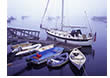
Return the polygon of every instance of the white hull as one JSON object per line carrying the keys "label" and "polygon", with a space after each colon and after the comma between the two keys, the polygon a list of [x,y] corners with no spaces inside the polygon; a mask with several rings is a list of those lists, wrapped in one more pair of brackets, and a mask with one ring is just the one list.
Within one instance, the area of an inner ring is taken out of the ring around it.
{"label": "white hull", "polygon": [[42,47],[37,50],[37,51],[41,52],[45,50],[47,50],[54,47],[54,44],[49,44],[51,45],[47,45]]}
{"label": "white hull", "polygon": [[16,55],[21,55],[26,53],[30,53],[35,50],[39,52],[42,52],[43,51],[54,47],[54,44],[52,44],[41,47],[41,44],[35,44],[35,45],[28,47],[25,48],[29,50],[23,51],[16,53]]}
{"label": "white hull", "polygon": [[[66,41],[67,43],[72,44],[84,46],[89,46],[93,44],[91,43],[95,42],[91,39],[92,40],[84,41],[73,41],[75,40],[71,41],[73,40],[68,40]],[[65,40],[60,38],[55,37],[48,34],[47,36],[52,39],[55,40],[62,42],[65,42]]]}
{"label": "white hull", "polygon": [[20,51],[16,53],[16,57],[18,55],[23,55],[24,54],[34,52],[32,51],[37,50],[43,45],[39,44],[34,44],[36,45],[33,45],[29,47],[29,46],[24,48],[23,50],[25,51]]}
{"label": "white hull", "polygon": [[22,43],[20,44],[12,45],[12,48],[15,49],[19,47],[25,47],[32,46],[32,43]]}
{"label": "white hull", "polygon": [[80,70],[83,65],[82,63],[82,65],[78,65],[70,60],[73,65],[74,65]]}

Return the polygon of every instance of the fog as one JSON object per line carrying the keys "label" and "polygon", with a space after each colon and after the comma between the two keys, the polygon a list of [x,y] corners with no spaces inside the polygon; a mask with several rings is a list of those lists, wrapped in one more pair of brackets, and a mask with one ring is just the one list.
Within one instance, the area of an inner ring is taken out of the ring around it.
{"label": "fog", "polygon": [[[44,12],[45,7],[48,0],[8,0],[8,8],[7,6],[8,14],[8,18],[12,16],[17,19],[15,20],[14,20],[9,24],[8,25],[8,26],[21,28],[34,29],[39,29],[38,27],[40,24],[42,16]],[[64,0],[64,25],[82,25],[86,26],[88,25],[87,18],[84,12],[85,10],[87,13],[87,14],[90,24],[92,20],[90,19],[94,16],[106,16],[106,5],[107,1],[105,0]],[[61,4],[62,0],[50,0],[48,8],[46,15],[44,19],[43,25],[46,27],[55,27],[55,25],[60,26],[61,20]],[[27,16],[29,17],[23,20],[20,18],[23,16]],[[49,17],[53,19],[48,19]],[[58,19],[56,18],[59,17]]]}

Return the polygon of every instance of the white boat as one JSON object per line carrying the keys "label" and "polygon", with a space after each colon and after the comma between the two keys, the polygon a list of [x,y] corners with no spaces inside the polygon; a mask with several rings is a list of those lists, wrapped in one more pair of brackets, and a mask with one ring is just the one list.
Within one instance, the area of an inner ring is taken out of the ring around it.
{"label": "white boat", "polygon": [[12,46],[13,49],[15,49],[19,47],[25,47],[33,45],[31,44],[33,43],[26,42],[23,42],[13,45]]}
{"label": "white boat", "polygon": [[84,63],[85,63],[86,59],[85,55],[77,48],[74,48],[70,54],[69,57],[69,59],[71,62],[73,64],[80,70]]}
{"label": "white boat", "polygon": [[51,45],[47,45],[42,47],[36,50],[39,52],[43,52],[42,51],[50,49],[54,47],[54,44],[49,44]]}
{"label": "white boat", "polygon": [[[43,16],[41,22],[40,26],[41,28],[46,30],[47,36],[55,40],[56,40],[67,43],[76,44],[74,45],[88,46],[92,45],[92,44],[95,40],[96,36],[96,32],[94,35],[91,28],[89,24],[89,27],[75,26],[64,26],[63,22],[64,12],[64,0],[62,0],[62,13],[60,14],[62,14],[61,18],[62,16],[61,21],[61,29],[60,30],[56,29],[49,29],[42,27],[42,25],[43,19],[47,10],[49,2],[48,2]],[[69,32],[63,30],[63,27],[68,27],[66,28],[70,27],[68,28],[74,28],[74,30],[70,31],[69,29]],[[84,27],[87,31],[87,27],[89,29],[90,27],[90,32],[86,33],[82,32],[82,30]]]}
{"label": "white boat", "polygon": [[18,52],[18,51],[30,49],[35,47],[39,45],[40,44],[36,44],[34,45],[30,44],[26,46],[22,46],[20,45],[11,52]]}
{"label": "white boat", "polygon": [[37,44],[30,46],[22,48],[24,49],[20,48],[22,49],[19,48],[18,52],[14,55],[18,56],[16,55],[22,55],[28,53],[30,53],[34,51],[39,49],[42,45],[40,44]]}
{"label": "white boat", "polygon": [[71,34],[71,33],[65,31],[57,30],[53,30],[55,29],[51,30],[53,29],[49,30],[46,30],[47,33],[49,38],[51,38],[55,40],[57,40],[61,42],[64,42],[77,45],[86,46],[92,45],[93,41],[94,43],[95,36],[94,34],[94,37],[92,33],[88,33],[92,35],[88,35],[88,36],[87,38],[87,34],[78,34],[77,37],[75,33],[73,37]]}

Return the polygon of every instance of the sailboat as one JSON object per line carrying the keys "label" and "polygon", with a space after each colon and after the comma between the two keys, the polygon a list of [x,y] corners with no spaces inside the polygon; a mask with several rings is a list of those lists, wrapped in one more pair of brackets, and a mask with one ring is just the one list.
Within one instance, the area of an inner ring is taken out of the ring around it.
{"label": "sailboat", "polygon": [[[62,7],[61,18],[62,16],[61,21],[61,29],[60,30],[56,29],[51,29],[43,28],[42,25],[43,20],[47,10],[49,2],[49,0],[48,0],[47,5],[45,9],[45,11],[42,18],[40,26],[40,28],[45,29],[48,37],[58,41],[72,44],[83,46],[91,46],[94,41],[95,43],[96,37],[96,32],[94,35],[90,26],[89,26],[91,31],[87,34],[82,33],[81,29],[84,28],[88,28],[88,27],[74,26],[64,26],[63,22],[64,12],[64,0],[62,0]],[[64,27],[68,27],[76,29],[69,32],[63,30]]]}

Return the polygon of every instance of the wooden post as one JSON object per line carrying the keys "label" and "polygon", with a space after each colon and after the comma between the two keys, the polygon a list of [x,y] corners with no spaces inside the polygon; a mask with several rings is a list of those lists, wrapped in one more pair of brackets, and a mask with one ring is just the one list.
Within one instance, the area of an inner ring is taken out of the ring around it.
{"label": "wooden post", "polygon": [[39,38],[39,34],[40,32],[39,31],[29,30],[20,29],[14,28],[8,28],[7,30],[8,32],[6,33],[11,33],[8,35],[13,37],[12,38],[11,40],[14,40],[15,35],[17,38],[20,38],[25,39],[22,37],[27,37],[28,40],[30,37],[35,38]]}
{"label": "wooden post", "polygon": [[35,36],[37,36],[36,33],[35,31]]}
{"label": "wooden post", "polygon": [[19,29],[20,35],[21,37],[22,35],[22,33]]}

